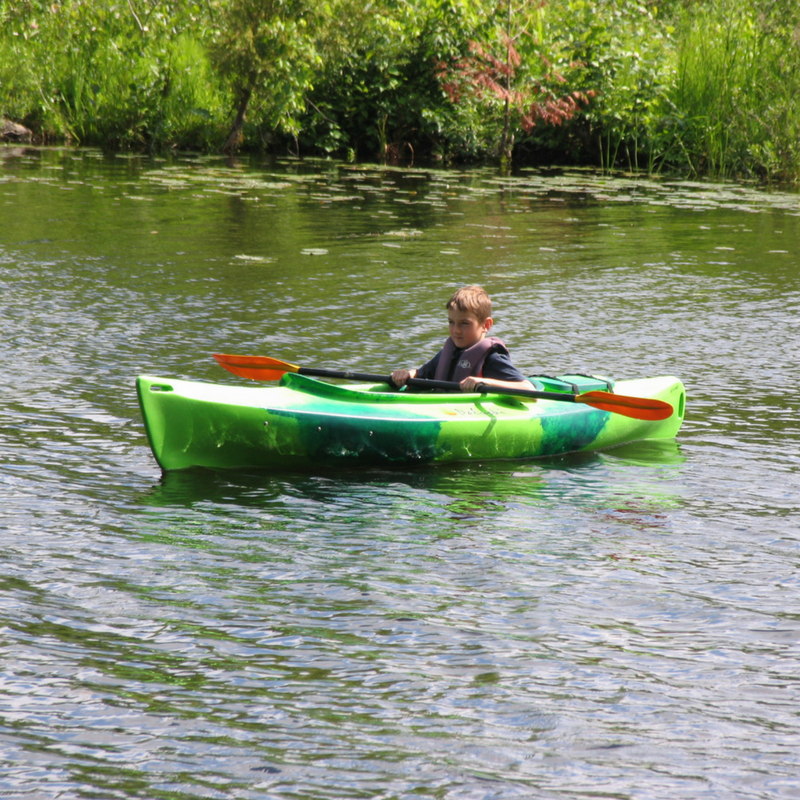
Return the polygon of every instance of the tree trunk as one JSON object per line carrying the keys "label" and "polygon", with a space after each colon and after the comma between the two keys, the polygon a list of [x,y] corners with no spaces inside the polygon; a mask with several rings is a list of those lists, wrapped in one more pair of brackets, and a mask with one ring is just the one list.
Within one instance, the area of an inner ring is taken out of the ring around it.
{"label": "tree trunk", "polygon": [[513,146],[509,147],[509,138],[511,114],[511,106],[510,102],[511,92],[511,77],[512,67],[511,50],[512,46],[511,31],[512,11],[511,4],[511,0],[508,0],[507,5],[506,36],[506,66],[505,83],[506,97],[504,107],[504,123],[500,151],[500,155],[502,159],[510,159]]}
{"label": "tree trunk", "polygon": [[505,101],[504,118],[504,122],[500,147],[500,154],[501,158],[508,158],[510,157],[508,145],[510,125],[510,105],[509,100],[507,97]]}
{"label": "tree trunk", "polygon": [[235,119],[225,144],[221,152],[228,153],[236,151],[240,145],[243,139],[243,127],[246,116],[246,112],[253,92],[253,86],[251,82],[241,90],[239,103]]}

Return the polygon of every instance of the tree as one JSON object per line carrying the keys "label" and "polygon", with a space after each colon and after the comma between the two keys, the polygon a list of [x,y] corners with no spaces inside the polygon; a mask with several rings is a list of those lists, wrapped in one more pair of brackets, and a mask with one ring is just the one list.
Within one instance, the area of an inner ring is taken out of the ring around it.
{"label": "tree", "polygon": [[441,64],[440,73],[443,87],[452,102],[459,103],[467,93],[491,107],[499,104],[502,109],[499,154],[504,160],[511,157],[515,138],[513,128],[517,125],[528,133],[539,124],[558,126],[574,117],[595,93],[591,90],[568,89],[566,77],[554,65],[559,54],[557,44],[546,40],[544,21],[545,0],[522,0],[516,5],[510,0],[502,0],[496,18],[503,22],[488,30],[484,39],[470,42],[470,54],[451,63]]}
{"label": "tree", "polygon": [[234,150],[242,143],[248,110],[256,103],[262,119],[272,126],[296,133],[296,125],[293,115],[302,108],[305,94],[312,84],[313,69],[319,62],[315,40],[317,30],[332,8],[329,3],[303,0],[219,0],[214,5],[217,26],[211,50],[212,58],[222,76],[229,82],[235,105],[234,119],[223,150],[227,152]]}
{"label": "tree", "polygon": [[327,152],[347,152],[352,156],[360,154],[390,161],[441,150],[442,146],[461,126],[452,105],[446,102],[437,75],[437,64],[457,58],[463,51],[477,15],[475,0],[374,0],[366,4],[361,0],[339,0],[336,21],[326,27],[326,37],[320,39],[319,52],[324,62],[313,91],[309,94],[304,137],[306,142]]}

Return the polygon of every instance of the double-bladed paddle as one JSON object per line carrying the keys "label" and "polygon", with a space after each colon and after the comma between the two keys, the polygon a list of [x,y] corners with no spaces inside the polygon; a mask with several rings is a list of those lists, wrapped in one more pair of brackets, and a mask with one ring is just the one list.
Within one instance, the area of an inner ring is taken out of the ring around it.
{"label": "double-bladed paddle", "polygon": [[[655,399],[626,396],[604,391],[590,391],[578,394],[518,389],[509,389],[480,384],[477,388],[478,392],[585,404],[598,409],[627,416],[635,419],[655,421],[667,419],[673,414],[674,409],[669,403]],[[300,367],[271,357],[213,354],[216,361],[225,369],[238,376],[258,381],[279,380],[285,373],[295,373],[307,376],[335,378],[394,385],[390,376],[354,372]],[[459,383],[453,382],[413,378],[408,381],[408,385],[424,388],[451,391],[460,391]]]}

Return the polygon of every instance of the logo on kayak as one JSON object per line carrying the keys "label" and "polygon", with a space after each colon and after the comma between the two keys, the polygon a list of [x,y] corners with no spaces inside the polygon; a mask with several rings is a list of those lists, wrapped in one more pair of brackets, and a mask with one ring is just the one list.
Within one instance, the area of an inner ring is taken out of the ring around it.
{"label": "logo on kayak", "polygon": [[472,366],[470,361],[466,359],[463,359],[458,362],[458,367],[464,369],[471,369]]}

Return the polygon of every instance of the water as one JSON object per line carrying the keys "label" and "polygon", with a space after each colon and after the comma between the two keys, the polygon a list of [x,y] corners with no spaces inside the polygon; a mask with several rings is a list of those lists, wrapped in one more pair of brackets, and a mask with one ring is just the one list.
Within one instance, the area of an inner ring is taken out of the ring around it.
{"label": "water", "polygon": [[[1,404],[0,409],[0,793],[15,798],[572,798],[784,798],[800,791],[800,641],[797,412],[800,203],[796,195],[738,186],[600,176],[587,172],[401,170],[317,162],[256,163],[177,157],[166,162],[102,156],[95,151],[0,149]],[[495,329],[529,373],[579,370],[624,377],[675,373],[688,384],[688,420],[676,442],[635,444],[609,453],[531,462],[330,474],[160,474],[147,446],[132,383],[138,373],[232,382],[209,357],[214,352],[261,353],[305,365],[378,372],[425,361],[446,335],[444,303],[455,286],[481,281],[495,298]]]}

